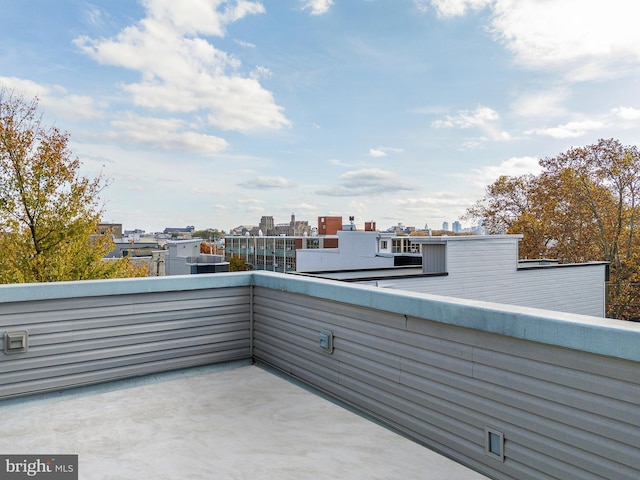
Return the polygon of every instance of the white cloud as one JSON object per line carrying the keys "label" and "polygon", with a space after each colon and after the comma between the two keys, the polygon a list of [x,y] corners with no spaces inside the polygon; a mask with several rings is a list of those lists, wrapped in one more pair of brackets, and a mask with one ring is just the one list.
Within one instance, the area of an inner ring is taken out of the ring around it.
{"label": "white cloud", "polygon": [[[453,192],[430,192],[428,196],[414,197],[406,197],[393,199],[392,202],[398,211],[425,219],[429,218],[452,219],[459,218],[475,200]],[[440,225],[431,225],[432,228],[440,228]]]}
{"label": "white cloud", "polygon": [[250,42],[245,41],[236,39],[237,40],[234,40],[235,43],[245,48],[255,48],[256,46],[256,45]]}
{"label": "white cloud", "polygon": [[579,121],[573,121],[553,127],[535,129],[526,131],[525,134],[533,134],[543,136],[549,136],[557,139],[576,138],[584,135],[591,131],[608,127],[608,125],[599,120],[583,120]]}
{"label": "white cloud", "polygon": [[129,115],[111,122],[112,126],[119,130],[115,132],[110,132],[109,135],[113,138],[140,146],[171,150],[179,150],[206,155],[215,154],[225,149],[228,145],[224,139],[214,136],[185,130],[184,121],[177,119],[167,119],[143,117],[135,115]]}
{"label": "white cloud", "polygon": [[447,115],[446,120],[437,120],[431,123],[433,127],[440,128],[460,128],[464,129],[483,125],[491,121],[499,119],[499,114],[494,110],[488,107],[479,106],[474,110],[461,110],[455,115]]}
{"label": "white cloud", "polygon": [[429,9],[428,4],[428,0],[413,0],[413,2],[416,8],[419,12],[424,13],[428,12]]}
{"label": "white cloud", "polygon": [[479,105],[475,110],[461,110],[455,115],[447,115],[444,120],[435,120],[431,125],[436,128],[458,128],[463,129],[478,128],[487,136],[480,139],[482,143],[487,140],[500,141],[510,140],[511,137],[509,133],[500,129],[496,122],[500,119],[499,114],[491,108]]}
{"label": "white cloud", "polygon": [[551,69],[563,72],[567,79],[574,81],[616,77],[637,71],[640,60],[640,29],[636,27],[637,5],[627,0],[610,0],[606,3],[585,0],[542,1],[536,0],[431,0],[439,16],[448,17],[464,15],[470,10],[476,10],[491,6],[491,31],[514,55],[517,62],[526,68],[535,69]]}
{"label": "white cloud", "polygon": [[546,118],[560,116],[566,114],[566,109],[563,105],[568,96],[567,90],[562,88],[545,91],[528,93],[515,100],[511,106],[512,113],[517,116],[528,118],[534,117],[535,118],[542,117]]}
{"label": "white cloud", "polygon": [[558,139],[576,138],[588,135],[593,135],[593,131],[598,135],[605,136],[608,134],[603,130],[608,130],[613,131],[623,129],[633,128],[637,126],[640,120],[640,110],[633,107],[621,107],[614,108],[607,112],[599,114],[575,114],[566,122],[558,125],[529,129],[524,132],[525,135],[533,135],[546,136]]}
{"label": "white cloud", "polygon": [[266,67],[262,66],[257,66],[251,73],[250,75],[252,79],[258,80],[262,78],[268,78],[272,76],[272,71]]}
{"label": "white cloud", "polygon": [[330,159],[329,163],[336,166],[346,168],[355,168],[366,167],[367,163],[363,162],[347,163],[342,161],[338,159]]}
{"label": "white cloud", "polygon": [[338,178],[348,186],[371,185],[377,185],[381,182],[385,182],[396,178],[397,176],[395,173],[375,168],[370,169],[363,169],[355,171],[350,171],[343,174]]}
{"label": "white cloud", "polygon": [[249,205],[260,205],[264,203],[262,200],[255,198],[243,198],[241,199],[237,199],[235,203],[238,205],[243,206],[243,207]]}
{"label": "white cloud", "polygon": [[[257,128],[280,128],[290,123],[283,114],[282,108],[275,104],[272,94],[261,86],[257,79],[240,75],[238,71],[241,65],[238,59],[218,49],[199,35],[224,36],[227,25],[248,15],[265,12],[261,3],[240,0],[235,2],[196,0],[187,3],[170,0],[146,0],[144,4],[147,16],[135,25],[125,28],[113,38],[105,39],[76,38],[74,42],[85,53],[100,63],[119,66],[141,73],[140,82],[124,85],[123,89],[131,95],[135,105],[161,111],[191,113],[206,112],[209,123],[221,129],[244,131]],[[267,72],[259,70],[260,75]]]}
{"label": "white cloud", "polygon": [[15,77],[4,77],[0,76],[0,86],[3,86],[18,95],[23,95],[27,101],[37,97],[39,101],[39,105],[44,109],[46,115],[52,114],[59,117],[67,119],[84,119],[100,117],[101,113],[96,103],[91,97],[72,94],[69,94],[65,88],[58,85],[46,86],[27,79],[23,79]]}
{"label": "white cloud", "polygon": [[247,0],[238,0],[234,2],[228,2],[224,0],[191,0],[187,2],[177,2],[173,0],[142,0],[149,16],[142,23],[147,23],[151,26],[156,28],[160,26],[170,26],[171,30],[179,35],[203,33],[202,34],[221,37],[225,35],[227,25],[241,19],[247,15],[264,13],[266,8],[259,2]]}
{"label": "white cloud", "polygon": [[529,156],[522,157],[513,157],[502,162],[498,165],[491,165],[485,166],[479,169],[473,169],[470,174],[465,176],[471,179],[476,186],[485,187],[493,182],[502,175],[513,176],[519,176],[527,174],[539,174],[542,170],[538,162],[538,158]]}
{"label": "white cloud", "polygon": [[387,154],[384,150],[371,148],[369,151],[368,156],[370,156],[376,158],[386,157],[388,155]]}
{"label": "white cloud", "polygon": [[234,213],[241,211],[253,214],[259,214],[264,212],[264,201],[260,199],[254,198],[243,198],[235,201]]}
{"label": "white cloud", "polygon": [[585,80],[604,77],[617,76],[624,64],[637,64],[640,59],[640,32],[636,27],[636,6],[626,0],[611,0],[606,3],[580,0],[565,0],[561,2],[526,0],[513,1],[499,0],[495,2],[492,26],[496,34],[515,55],[518,62],[530,68],[549,67],[566,71],[568,77],[574,80]]}
{"label": "white cloud", "polygon": [[238,186],[246,188],[255,189],[275,189],[290,188],[294,186],[293,182],[283,177],[275,176],[259,176],[254,179],[238,184]]}
{"label": "white cloud", "polygon": [[405,150],[401,148],[380,146],[376,148],[370,148],[367,155],[374,158],[380,158],[388,156],[388,152],[395,153],[401,153]]}
{"label": "white cloud", "polygon": [[284,207],[288,210],[296,213],[296,217],[298,213],[304,213],[312,215],[318,213],[318,206],[302,202],[303,203],[292,203],[284,204]]}
{"label": "white cloud", "polygon": [[468,10],[479,10],[493,3],[495,0],[431,0],[431,2],[438,15],[442,17],[449,17],[458,16],[466,14]]}
{"label": "white cloud", "polygon": [[360,196],[377,195],[391,192],[404,191],[413,191],[418,189],[418,186],[401,181],[394,172],[374,168],[363,169],[346,172],[339,176],[340,185],[327,189],[322,189],[316,192],[321,195],[336,196]]}
{"label": "white cloud", "polygon": [[333,0],[301,0],[303,4],[303,10],[309,9],[312,15],[322,15],[328,12],[330,8],[333,4]]}
{"label": "white cloud", "polygon": [[612,114],[617,117],[624,120],[636,120],[640,119],[640,109],[629,107],[617,107],[612,110]]}

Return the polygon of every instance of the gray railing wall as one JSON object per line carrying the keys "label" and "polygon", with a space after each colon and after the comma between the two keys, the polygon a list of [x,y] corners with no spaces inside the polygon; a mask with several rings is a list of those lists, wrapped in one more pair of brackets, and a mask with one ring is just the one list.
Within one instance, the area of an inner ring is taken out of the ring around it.
{"label": "gray railing wall", "polygon": [[[0,355],[0,397],[11,397],[198,365],[255,357],[381,420],[414,439],[497,479],[634,480],[640,477],[640,324],[440,297],[263,272],[76,283],[0,287],[0,332],[29,330],[29,352]],[[504,462],[485,454],[486,427],[504,435]],[[333,353],[320,348],[320,332],[333,333]]]}
{"label": "gray railing wall", "polygon": [[7,294],[0,305],[0,333],[27,330],[29,337],[28,352],[10,354],[0,353],[0,398],[29,394],[147,374],[250,357],[250,286],[214,287],[173,291],[176,281],[161,279],[140,279],[140,283],[92,282],[85,284],[33,285],[36,300],[20,301],[20,287],[14,289],[16,297],[11,299],[9,287],[2,290]]}
{"label": "gray railing wall", "polygon": [[[315,290],[324,292],[314,298],[306,294],[310,286],[283,283],[276,288],[254,288],[254,357],[324,391],[364,411],[422,443],[492,477],[500,479],[617,480],[640,478],[640,328],[624,322],[513,307],[494,307],[442,297],[422,298],[373,289],[366,291],[343,287],[333,293],[329,284],[315,285]],[[485,453],[486,427],[504,435],[504,462]],[[320,332],[333,332],[333,354],[320,347]]]}

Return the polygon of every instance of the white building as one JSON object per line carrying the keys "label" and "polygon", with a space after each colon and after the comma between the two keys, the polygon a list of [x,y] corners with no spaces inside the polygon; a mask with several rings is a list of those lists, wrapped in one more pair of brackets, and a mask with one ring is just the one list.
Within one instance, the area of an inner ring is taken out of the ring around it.
{"label": "white building", "polygon": [[192,240],[172,241],[167,242],[167,248],[169,252],[168,258],[166,264],[166,275],[177,275],[228,272],[229,270],[229,262],[225,262],[223,255],[200,254],[200,245],[203,239],[190,239]]}
{"label": "white building", "polygon": [[392,239],[396,234],[390,233],[355,231],[337,231],[338,248],[326,248],[298,250],[296,254],[296,272],[305,272],[381,268],[394,267],[394,256],[392,252]]}
{"label": "white building", "polygon": [[602,317],[605,313],[605,286],[608,266],[606,262],[593,262],[582,264],[559,264],[553,261],[518,261],[518,243],[522,235],[410,237],[412,248],[422,253],[422,267],[398,267],[397,254],[393,253],[392,238],[376,232],[344,232],[340,237],[339,248],[331,250],[298,251],[298,270],[323,277],[415,292],[561,311]]}

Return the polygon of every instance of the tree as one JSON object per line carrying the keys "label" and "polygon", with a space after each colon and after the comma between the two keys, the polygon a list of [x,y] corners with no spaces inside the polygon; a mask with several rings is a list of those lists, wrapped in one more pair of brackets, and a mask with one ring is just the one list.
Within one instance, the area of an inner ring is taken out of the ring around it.
{"label": "tree", "polygon": [[254,269],[251,265],[246,263],[244,259],[237,255],[233,255],[229,260],[230,264],[229,272],[244,271],[248,271]]}
{"label": "tree", "polygon": [[214,228],[210,228],[205,230],[198,230],[193,233],[193,236],[205,239],[211,241],[215,241],[221,238],[224,238],[225,233],[224,230],[220,231]]}
{"label": "tree", "polygon": [[28,101],[12,92],[0,87],[0,283],[38,282],[106,278],[142,275],[140,271],[130,266],[127,259],[103,262],[103,256],[114,247],[109,236],[94,236],[102,212],[98,196],[104,185],[102,176],[92,179],[79,175],[80,161],[72,156],[68,146],[69,135],[54,127],[44,127],[39,114],[37,99]]}
{"label": "tree", "polygon": [[546,256],[551,241],[545,230],[545,225],[540,216],[538,200],[541,192],[545,190],[541,180],[533,175],[525,175],[517,177],[500,176],[494,183],[487,187],[487,192],[484,198],[466,211],[465,219],[482,219],[485,230],[490,234],[523,233],[523,238],[519,250],[521,258],[542,258]]}
{"label": "tree", "polygon": [[640,153],[635,146],[623,146],[617,139],[600,140],[597,144],[571,149],[554,157],[540,160],[543,171],[539,176],[501,177],[488,187],[485,197],[467,211],[467,218],[482,218],[489,233],[522,233],[524,237],[519,248],[523,258],[552,257],[565,263],[601,260],[610,262],[610,280],[608,284],[608,315],[616,318],[631,319],[640,318],[640,241],[635,231],[638,227],[638,194],[640,186]]}

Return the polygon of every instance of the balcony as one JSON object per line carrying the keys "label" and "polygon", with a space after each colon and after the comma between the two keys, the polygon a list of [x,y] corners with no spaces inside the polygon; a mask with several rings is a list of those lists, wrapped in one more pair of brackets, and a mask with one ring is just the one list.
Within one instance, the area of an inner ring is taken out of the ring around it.
{"label": "balcony", "polygon": [[640,325],[612,320],[397,291],[266,272],[5,286],[0,287],[0,334],[5,336],[5,352],[0,354],[0,391],[3,434],[0,438],[0,454],[79,454],[81,478],[370,478],[635,479],[640,475]]}

